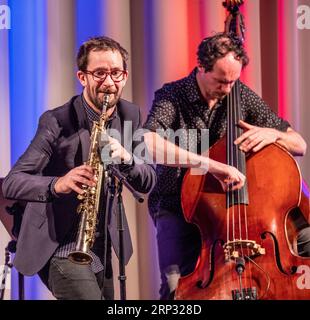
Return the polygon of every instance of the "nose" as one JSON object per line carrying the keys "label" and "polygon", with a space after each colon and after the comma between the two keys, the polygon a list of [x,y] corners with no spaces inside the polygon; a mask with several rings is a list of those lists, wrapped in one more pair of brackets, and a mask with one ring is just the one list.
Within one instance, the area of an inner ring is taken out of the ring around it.
{"label": "nose", "polygon": [[114,81],[112,79],[110,74],[107,74],[106,78],[105,79],[102,83],[103,84],[106,86],[112,86],[114,85]]}
{"label": "nose", "polygon": [[233,85],[232,83],[227,83],[229,84],[222,84],[221,87],[221,91],[224,93],[228,94],[230,92]]}

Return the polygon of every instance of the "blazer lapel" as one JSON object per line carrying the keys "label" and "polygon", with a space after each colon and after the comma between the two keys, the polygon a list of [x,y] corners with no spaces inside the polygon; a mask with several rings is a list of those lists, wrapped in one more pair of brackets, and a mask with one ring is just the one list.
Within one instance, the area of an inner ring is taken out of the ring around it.
{"label": "blazer lapel", "polygon": [[87,161],[88,160],[90,144],[90,135],[88,130],[81,128],[78,132],[81,144],[82,154],[82,159],[83,163]]}
{"label": "blazer lapel", "polygon": [[82,155],[82,159],[83,163],[87,161],[88,159],[89,150],[90,144],[90,133],[89,123],[87,117],[87,115],[84,109],[81,95],[75,100],[74,105],[74,107],[77,115],[78,123],[78,129],[79,127],[78,133],[81,145]]}

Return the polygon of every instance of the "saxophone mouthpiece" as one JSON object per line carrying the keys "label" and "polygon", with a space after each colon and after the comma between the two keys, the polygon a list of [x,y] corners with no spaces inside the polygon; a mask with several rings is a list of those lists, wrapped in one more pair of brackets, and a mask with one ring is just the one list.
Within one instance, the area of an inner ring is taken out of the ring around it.
{"label": "saxophone mouthpiece", "polygon": [[103,100],[102,111],[102,113],[106,113],[107,110],[109,105],[109,93],[105,93]]}

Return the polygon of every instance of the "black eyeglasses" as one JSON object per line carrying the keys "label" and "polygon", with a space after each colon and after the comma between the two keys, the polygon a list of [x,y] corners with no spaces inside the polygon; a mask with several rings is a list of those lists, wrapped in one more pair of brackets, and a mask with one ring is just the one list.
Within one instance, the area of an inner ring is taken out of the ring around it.
{"label": "black eyeglasses", "polygon": [[108,75],[109,75],[114,82],[119,82],[123,80],[124,80],[125,74],[128,72],[125,70],[118,70],[118,69],[110,71],[110,72],[99,69],[98,70],[92,71],[87,71],[89,70],[83,71],[83,72],[87,74],[91,74],[94,80],[99,82],[100,81],[104,82],[106,79]]}

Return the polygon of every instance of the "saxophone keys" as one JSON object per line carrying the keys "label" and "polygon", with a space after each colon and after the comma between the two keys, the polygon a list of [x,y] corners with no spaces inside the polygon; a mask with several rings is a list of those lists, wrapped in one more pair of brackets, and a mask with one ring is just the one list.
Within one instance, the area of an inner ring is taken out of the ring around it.
{"label": "saxophone keys", "polygon": [[80,194],[77,196],[78,200],[84,200],[85,197],[83,197],[85,196]]}

